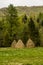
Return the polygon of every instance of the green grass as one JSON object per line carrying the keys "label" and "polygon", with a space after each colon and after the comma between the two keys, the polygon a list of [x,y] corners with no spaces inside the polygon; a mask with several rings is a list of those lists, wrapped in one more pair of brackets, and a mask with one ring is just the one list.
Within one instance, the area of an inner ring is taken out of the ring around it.
{"label": "green grass", "polygon": [[43,48],[39,47],[41,48],[37,47],[39,48],[35,48],[25,49],[19,49],[7,48],[0,48],[0,65],[20,65],[18,64],[23,65],[21,64],[26,65],[43,65]]}

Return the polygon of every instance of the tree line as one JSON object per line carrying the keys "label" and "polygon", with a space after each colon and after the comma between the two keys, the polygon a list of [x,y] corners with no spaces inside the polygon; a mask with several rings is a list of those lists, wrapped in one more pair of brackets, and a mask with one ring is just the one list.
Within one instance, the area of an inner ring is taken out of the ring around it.
{"label": "tree line", "polygon": [[40,14],[36,16],[38,17],[32,16],[33,17],[29,16],[26,16],[28,15],[24,14],[20,16],[18,16],[18,13],[16,8],[11,4],[10,4],[7,9],[7,12],[9,13],[7,13],[5,18],[2,18],[2,20],[0,20],[0,47],[10,47],[12,42],[13,42],[13,40],[19,41],[17,40],[21,39],[24,43],[26,46],[26,43],[29,38],[33,40],[35,44],[35,46],[43,46],[43,13],[38,13]]}

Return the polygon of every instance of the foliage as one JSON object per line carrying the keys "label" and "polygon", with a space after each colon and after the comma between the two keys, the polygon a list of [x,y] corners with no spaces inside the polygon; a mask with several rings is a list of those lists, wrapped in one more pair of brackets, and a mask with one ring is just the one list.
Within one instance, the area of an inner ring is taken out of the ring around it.
{"label": "foliage", "polygon": [[10,27],[9,28],[10,40],[11,41],[10,44],[14,39],[18,39],[16,37],[18,30],[17,32],[18,28],[18,24],[19,25],[17,12],[16,8],[11,4],[8,6],[8,15],[6,16],[7,20],[7,22],[8,22]]}
{"label": "foliage", "polygon": [[41,27],[39,31],[40,39],[40,46],[42,46],[43,48],[43,27]]}
{"label": "foliage", "polygon": [[28,24],[29,32],[30,39],[32,39],[34,41],[36,46],[40,45],[39,44],[39,34],[38,30],[35,26],[35,25],[34,21],[31,17]]}
{"label": "foliage", "polygon": [[[13,40],[17,40],[17,41],[20,39],[24,42],[25,45],[27,41],[30,38],[32,39],[36,46],[40,46],[43,43],[43,13],[39,13],[39,15],[36,16],[35,13],[33,13],[32,17],[26,15],[26,13],[25,14],[23,13],[23,15],[20,16],[18,15],[18,10],[17,7],[16,8],[12,4],[9,5],[8,8],[6,8],[5,14],[7,10],[7,13],[6,16],[0,18],[0,47],[7,47],[10,46],[13,41]],[[29,15],[30,13],[28,12]],[[26,7],[24,8],[25,9]],[[30,10],[31,10],[31,7]],[[19,7],[18,7],[19,8]],[[20,8],[21,9],[21,8]],[[22,8],[23,9],[23,8]],[[4,11],[4,10],[3,10]],[[21,10],[20,10],[21,11]],[[27,11],[26,11],[27,12]],[[31,13],[32,13],[32,12]],[[22,14],[22,13],[21,14]]]}

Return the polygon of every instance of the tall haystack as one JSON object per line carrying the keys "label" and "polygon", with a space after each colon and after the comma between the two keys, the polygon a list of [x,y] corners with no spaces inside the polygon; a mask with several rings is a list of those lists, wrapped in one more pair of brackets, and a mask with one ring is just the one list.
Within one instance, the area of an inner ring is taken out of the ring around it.
{"label": "tall haystack", "polygon": [[29,39],[26,44],[27,49],[28,48],[32,48],[36,46],[35,45],[34,42],[30,39]]}
{"label": "tall haystack", "polygon": [[15,48],[24,48],[24,44],[23,44],[22,40],[19,40],[17,44],[16,43]]}
{"label": "tall haystack", "polygon": [[14,40],[11,45],[12,48],[15,48],[16,42],[17,44],[16,40]]}

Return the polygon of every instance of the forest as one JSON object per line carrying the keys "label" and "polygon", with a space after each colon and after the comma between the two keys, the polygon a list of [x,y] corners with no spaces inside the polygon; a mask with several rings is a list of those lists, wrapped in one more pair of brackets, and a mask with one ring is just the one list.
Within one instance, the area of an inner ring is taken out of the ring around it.
{"label": "forest", "polygon": [[[15,7],[11,4],[6,8],[7,14],[5,11],[6,15],[3,14],[4,16],[0,16],[0,47],[10,47],[12,42],[13,42],[13,40],[19,41],[17,40],[21,39],[22,40],[25,45],[26,45],[26,43],[28,39],[32,39],[35,44],[36,48],[38,46],[43,47],[43,12],[38,12],[40,13],[36,15],[35,13],[34,15],[34,11],[32,15],[27,15],[26,13],[22,13],[24,14],[20,13],[23,15],[18,15],[18,11],[16,7]],[[29,10],[28,13],[29,14]],[[0,14],[1,15],[1,12]]]}

